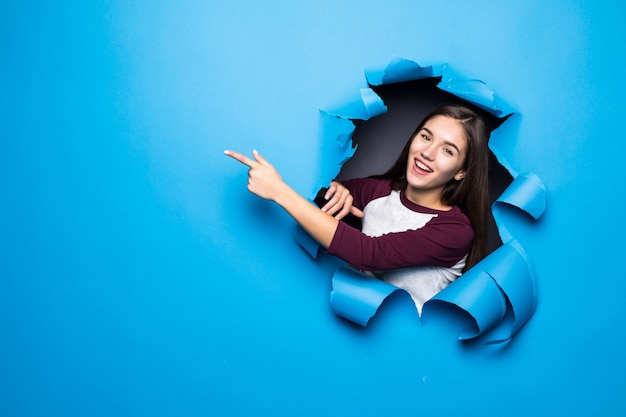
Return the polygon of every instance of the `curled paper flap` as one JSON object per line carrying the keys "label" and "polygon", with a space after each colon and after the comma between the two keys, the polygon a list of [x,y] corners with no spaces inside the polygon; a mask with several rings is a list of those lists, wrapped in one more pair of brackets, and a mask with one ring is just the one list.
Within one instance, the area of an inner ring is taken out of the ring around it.
{"label": "curled paper flap", "polygon": [[349,267],[341,266],[335,273],[332,280],[332,290],[330,296],[330,302],[335,313],[345,318],[362,326],[366,326],[369,321],[375,314],[380,306],[387,297],[395,291],[400,289],[394,286],[376,278],[358,271]]}
{"label": "curled paper flap", "polygon": [[431,299],[424,304],[423,315],[429,314],[430,306],[442,302],[452,304],[467,312],[475,320],[475,327],[462,329],[459,334],[459,340],[472,339],[484,334],[485,344],[500,343],[509,340],[530,318],[536,306],[536,289],[534,272],[524,251],[517,242],[511,241],[496,250]]}
{"label": "curled paper flap", "polygon": [[386,112],[387,108],[381,98],[370,88],[361,88],[359,98],[351,101],[336,109],[325,111],[328,113],[345,119],[360,120],[370,120],[370,119]]}
{"label": "curled paper flap", "polygon": [[421,317],[426,317],[433,304],[441,303],[452,304],[457,306],[468,313],[474,321],[474,325],[461,330],[459,336],[460,340],[470,339],[476,337],[499,323],[506,313],[506,297],[496,283],[489,274],[481,269],[473,268],[424,304]]}
{"label": "curled paper flap", "polygon": [[322,152],[323,156],[319,164],[321,171],[318,182],[315,188],[319,189],[326,186],[335,178],[341,167],[345,162],[353,156],[357,148],[353,146],[352,139],[352,135],[355,129],[354,123],[349,119],[333,115],[325,111],[320,110],[323,128],[322,133],[322,143],[324,147]]}
{"label": "curled paper flap", "polygon": [[534,174],[527,174],[523,175],[518,175],[497,200],[492,204],[492,211],[501,238],[504,243],[513,239],[512,235],[507,228],[500,212],[500,206],[504,205],[517,208],[528,214],[535,220],[541,217],[545,209],[546,190],[545,186],[539,177]]}
{"label": "curled paper flap", "polygon": [[433,66],[423,67],[413,61],[397,57],[394,57],[388,65],[382,69],[371,69],[365,71],[366,78],[369,84],[375,86],[399,82],[410,81],[427,78],[432,78],[434,75]]}
{"label": "curled paper flap", "polygon": [[360,118],[363,120],[368,120],[379,115],[383,114],[387,111],[387,107],[382,100],[372,89],[368,88],[361,88],[361,98],[364,105],[365,110],[364,117]]}
{"label": "curled paper flap", "polygon": [[511,240],[496,251],[497,253],[494,264],[489,266],[489,273],[506,295],[510,309],[512,322],[509,326],[504,320],[501,324],[508,333],[504,338],[490,337],[490,343],[503,342],[509,340],[530,318],[535,310],[537,302],[537,288],[535,271],[529,258],[521,245],[516,240]]}
{"label": "curled paper flap", "polygon": [[545,200],[546,190],[545,186],[539,177],[534,174],[518,175],[514,180],[498,199],[495,203],[504,203],[521,209],[536,219],[540,218],[545,209]]}
{"label": "curled paper flap", "polygon": [[315,185],[317,189],[327,186],[335,177],[344,163],[353,156],[356,151],[352,141],[352,135],[356,126],[351,120],[368,120],[386,112],[387,108],[382,99],[371,88],[360,88],[360,98],[342,105],[333,110],[320,110],[323,125],[322,144],[327,145],[323,151],[324,158],[320,161],[321,170],[320,181]]}
{"label": "curled paper flap", "polygon": [[500,116],[502,111],[498,110],[494,102],[494,92],[483,81],[472,79],[474,80],[466,80],[449,78],[444,81],[443,79],[439,86],[442,89],[448,92],[464,99],[490,112],[495,115]]}
{"label": "curled paper flap", "polygon": [[447,92],[470,102],[496,116],[502,115],[502,110],[498,109],[495,103],[495,95],[493,90],[488,87],[486,83],[480,80],[472,79],[466,79],[458,76],[446,65],[442,71],[441,80],[438,87]]}

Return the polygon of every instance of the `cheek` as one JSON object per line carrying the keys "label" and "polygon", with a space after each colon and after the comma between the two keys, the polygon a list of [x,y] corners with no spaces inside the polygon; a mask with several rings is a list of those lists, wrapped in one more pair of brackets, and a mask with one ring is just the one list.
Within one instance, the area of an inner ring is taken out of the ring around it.
{"label": "cheek", "polygon": [[411,158],[413,154],[414,154],[419,151],[419,142],[415,140],[413,140],[409,148],[409,158]]}
{"label": "cheek", "polygon": [[455,160],[449,160],[439,166],[443,173],[444,172],[445,172],[447,176],[452,177],[456,175],[462,168],[462,164]]}

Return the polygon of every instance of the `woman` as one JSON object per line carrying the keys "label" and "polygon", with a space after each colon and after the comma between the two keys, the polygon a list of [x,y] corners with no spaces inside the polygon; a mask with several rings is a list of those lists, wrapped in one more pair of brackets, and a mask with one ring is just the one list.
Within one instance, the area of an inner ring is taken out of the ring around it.
{"label": "woman", "polygon": [[[250,168],[248,188],[252,193],[275,202],[281,206],[316,240],[332,254],[337,256],[359,269],[370,272],[390,283],[409,291],[420,313],[424,303],[486,255],[486,215],[488,208],[488,131],[482,119],[474,111],[462,106],[444,106],[433,111],[420,123],[394,164],[386,173],[373,177],[332,183],[326,194],[327,204],[320,209],[299,195],[284,182],[276,170],[258,152],[253,151],[254,160],[233,151],[224,152]],[[362,218],[363,228],[359,231],[339,221],[350,212]]]}

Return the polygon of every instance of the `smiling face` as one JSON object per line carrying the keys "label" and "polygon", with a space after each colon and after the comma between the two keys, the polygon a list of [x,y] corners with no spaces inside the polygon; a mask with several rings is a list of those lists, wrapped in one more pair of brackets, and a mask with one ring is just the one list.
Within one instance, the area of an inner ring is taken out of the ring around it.
{"label": "smiling face", "polygon": [[465,175],[463,168],[467,152],[467,140],[463,129],[459,122],[448,116],[436,116],[427,121],[414,137],[409,148],[406,177],[408,185],[405,191],[408,198],[415,203],[428,207],[440,209],[449,209],[441,201],[442,190],[451,180],[460,181]]}

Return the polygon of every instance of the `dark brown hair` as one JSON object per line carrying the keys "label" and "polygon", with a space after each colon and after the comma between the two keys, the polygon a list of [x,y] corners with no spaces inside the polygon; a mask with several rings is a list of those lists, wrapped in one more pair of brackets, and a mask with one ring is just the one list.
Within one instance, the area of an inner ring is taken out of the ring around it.
{"label": "dark brown hair", "polygon": [[408,186],[406,174],[409,151],[414,138],[427,122],[437,116],[443,116],[455,119],[463,128],[467,142],[467,153],[462,168],[465,172],[464,178],[460,181],[453,178],[443,189],[441,200],[444,205],[458,206],[469,218],[474,234],[474,239],[468,255],[464,271],[468,270],[487,255],[487,214],[489,209],[488,190],[488,143],[489,133],[484,121],[477,113],[467,107],[458,105],[447,105],[436,109],[427,115],[417,127],[404,147],[398,158],[388,171],[375,177],[385,179],[393,179],[395,190],[405,190]]}

